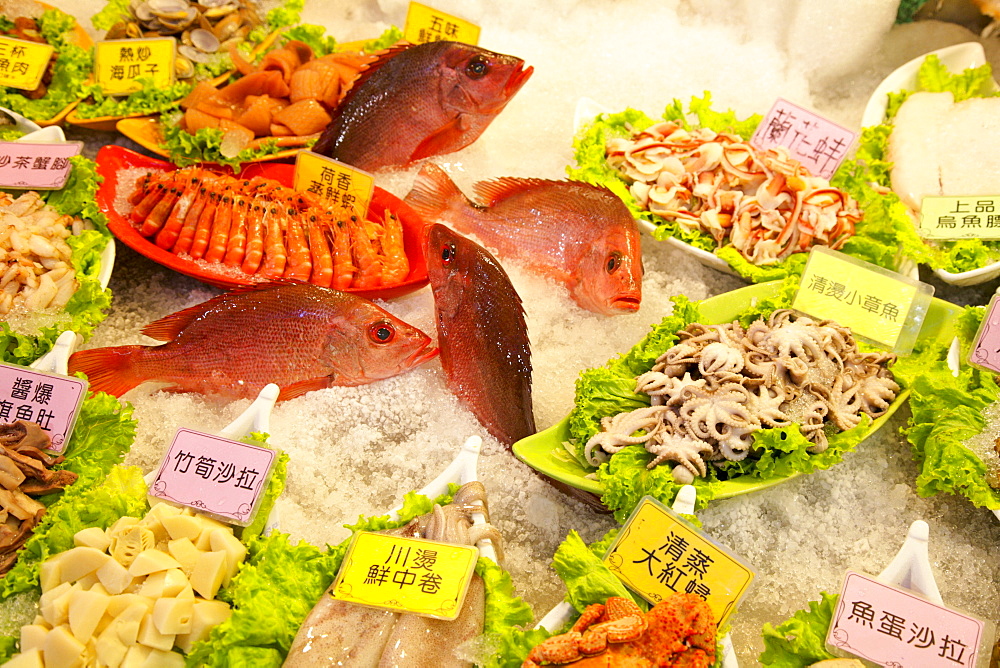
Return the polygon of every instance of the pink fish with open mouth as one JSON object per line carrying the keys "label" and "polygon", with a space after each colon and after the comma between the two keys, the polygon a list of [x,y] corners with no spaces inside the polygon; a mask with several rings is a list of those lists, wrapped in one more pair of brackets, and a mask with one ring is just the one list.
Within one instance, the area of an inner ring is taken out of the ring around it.
{"label": "pink fish with open mouth", "polygon": [[421,170],[405,201],[429,223],[441,222],[466,235],[475,235],[501,258],[522,262],[533,271],[566,285],[572,297],[582,308],[608,316],[633,312],[640,308],[643,270],[638,226],[624,203],[607,189],[580,182],[508,177],[475,183],[474,190],[481,201],[474,202],[467,198],[445,172],[434,164],[427,164]]}

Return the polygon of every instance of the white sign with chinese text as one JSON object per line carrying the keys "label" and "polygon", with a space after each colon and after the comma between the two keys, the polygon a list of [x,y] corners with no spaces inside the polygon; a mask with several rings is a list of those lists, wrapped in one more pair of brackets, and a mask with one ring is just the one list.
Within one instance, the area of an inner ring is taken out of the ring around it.
{"label": "white sign with chinese text", "polygon": [[78,378],[42,372],[14,365],[0,364],[0,423],[9,423],[17,421],[32,422],[38,424],[51,440],[51,451],[62,452],[71,433],[88,386],[87,382]]}
{"label": "white sign with chinese text", "polygon": [[181,428],[177,432],[161,463],[150,489],[150,495],[160,499],[187,506],[234,524],[245,526],[252,521],[254,511],[265,489],[271,468],[278,454],[270,449],[188,429]]}

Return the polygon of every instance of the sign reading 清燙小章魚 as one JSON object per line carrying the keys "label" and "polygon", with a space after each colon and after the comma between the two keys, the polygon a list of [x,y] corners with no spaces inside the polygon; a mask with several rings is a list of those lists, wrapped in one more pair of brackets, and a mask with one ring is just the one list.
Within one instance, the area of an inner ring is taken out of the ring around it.
{"label": "sign reading \u6e05\u71d9\u5c0f\u7ae0\u9b5a", "polygon": [[177,431],[161,462],[149,493],[156,498],[191,507],[203,513],[210,514],[226,522],[244,526],[252,522],[254,513],[266,487],[271,469],[278,455],[270,449],[188,429],[182,428]]}
{"label": "sign reading \u6e05\u71d9\u5c0f\u7ae0\u9b5a", "polygon": [[71,433],[88,386],[87,382],[78,378],[43,372],[14,365],[0,364],[0,424],[20,421],[36,423],[51,439],[50,450],[62,452]]}
{"label": "sign reading \u6e05\u71d9\u5c0f\u7ae0\u9b5a", "polygon": [[479,554],[475,546],[439,542],[370,532],[359,532],[355,536],[344,558],[343,564],[330,591],[334,598],[348,602],[453,621],[460,613]]}
{"label": "sign reading \u6e05\u71d9\u5c0f\u7ae0\u9b5a", "polygon": [[374,190],[374,177],[368,173],[314,152],[302,150],[297,153],[293,179],[293,188],[298,191],[311,193],[327,201],[338,215],[345,218],[355,215],[362,221],[366,218]]}
{"label": "sign reading \u6e05\u71d9\u5c0f\u7ae0\u9b5a", "polygon": [[410,2],[404,26],[403,35],[403,40],[416,44],[445,40],[459,42],[477,46],[480,34],[479,26],[460,18],[437,10],[429,6],[414,2]]}
{"label": "sign reading \u6e05\u71d9\u5c0f\u7ae0\u9b5a", "polygon": [[713,541],[709,537],[652,497],[646,496],[635,509],[602,559],[610,570],[630,588],[651,603],[656,603],[673,593],[683,592],[699,596],[710,606],[720,628],[735,609],[754,577],[753,571],[737,557]]}
{"label": "sign reading \u6e05\u71d9\u5c0f\u7ae0\u9b5a", "polygon": [[778,98],[768,113],[760,123],[750,141],[754,147],[764,150],[780,146],[786,148],[791,156],[800,162],[813,174],[829,179],[847,156],[848,151],[856,139],[857,133],[786,100]]}
{"label": "sign reading \u6e05\u71d9\u5c0f\u7ae0\u9b5a", "polygon": [[161,38],[109,40],[97,42],[95,49],[95,77],[103,92],[109,95],[127,95],[142,89],[143,83],[138,79],[146,79],[155,88],[167,88],[173,85],[175,73],[174,67],[176,47],[176,40],[170,36]]}
{"label": "sign reading \u6e05\u71d9\u5c0f\u7ae0\u9b5a", "polygon": [[813,246],[801,277],[799,287],[792,301],[791,308],[814,318],[832,320],[841,326],[849,328],[855,336],[896,353],[907,354],[912,348],[921,327],[934,291],[930,285],[824,247]]}

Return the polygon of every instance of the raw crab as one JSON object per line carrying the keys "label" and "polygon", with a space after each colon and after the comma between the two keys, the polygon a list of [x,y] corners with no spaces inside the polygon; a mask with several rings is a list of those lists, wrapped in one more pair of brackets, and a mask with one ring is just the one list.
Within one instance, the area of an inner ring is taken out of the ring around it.
{"label": "raw crab", "polygon": [[644,614],[633,601],[620,597],[610,597],[605,603],[588,606],[569,632],[549,638],[533,648],[521,668],[536,668],[544,663],[557,665],[572,664],[573,668],[596,668],[600,666],[623,668],[645,668],[655,666],[705,668],[714,664],[716,655],[716,626],[712,612],[704,600],[695,595],[679,593],[666,598]]}

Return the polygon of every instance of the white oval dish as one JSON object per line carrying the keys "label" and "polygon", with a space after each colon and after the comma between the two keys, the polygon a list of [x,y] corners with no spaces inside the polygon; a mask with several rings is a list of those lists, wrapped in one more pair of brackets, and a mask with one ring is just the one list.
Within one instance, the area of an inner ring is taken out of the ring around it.
{"label": "white oval dish", "polygon": [[[907,62],[888,75],[875,90],[869,99],[862,116],[862,127],[879,125],[883,123],[887,106],[889,93],[917,87],[917,74],[926,57],[934,54],[949,71],[957,72],[982,66],[987,62],[983,46],[978,42],[965,42],[926,53]],[[954,273],[939,269],[934,270],[935,275],[945,283],[962,287],[981,284],[1000,276],[1000,261],[976,269],[963,272]],[[994,90],[1000,90],[1000,86],[994,81]]]}

